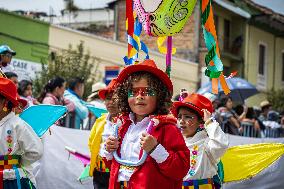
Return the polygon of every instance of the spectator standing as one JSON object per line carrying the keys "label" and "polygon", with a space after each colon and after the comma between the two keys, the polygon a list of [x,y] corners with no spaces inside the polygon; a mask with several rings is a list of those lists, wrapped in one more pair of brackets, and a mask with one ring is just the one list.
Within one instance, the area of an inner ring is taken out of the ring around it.
{"label": "spectator standing", "polygon": [[80,78],[76,77],[75,78],[71,78],[68,82],[68,88],[64,93],[64,97],[74,103],[75,107],[75,115],[74,128],[78,129],[83,128],[84,128],[84,125],[87,124],[88,120],[88,116],[89,112],[85,101],[83,101],[82,97],[84,93],[84,80]]}

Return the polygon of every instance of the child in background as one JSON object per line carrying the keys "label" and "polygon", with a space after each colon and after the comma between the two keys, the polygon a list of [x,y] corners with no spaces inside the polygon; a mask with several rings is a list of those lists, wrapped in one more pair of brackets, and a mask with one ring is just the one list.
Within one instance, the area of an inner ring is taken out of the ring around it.
{"label": "child in background", "polygon": [[98,96],[99,94],[100,99],[104,101],[108,113],[103,115],[97,119],[91,130],[89,141],[89,148],[91,153],[90,170],[89,175],[94,177],[93,178],[94,189],[107,189],[109,185],[109,181],[110,173],[109,174],[110,167],[104,163],[103,158],[104,158],[105,150],[104,146],[106,140],[113,132],[113,124],[118,112],[117,108],[114,103],[113,93],[116,86],[116,79],[113,79],[106,88],[99,90]]}
{"label": "child in background", "polygon": [[217,174],[217,165],[220,160],[220,158],[225,152],[229,145],[228,138],[222,130],[218,122],[212,120],[211,115],[213,111],[213,107],[211,101],[205,97],[201,95],[197,94],[191,94],[181,100],[173,103],[173,109],[172,111],[178,120],[178,124],[184,138],[187,146],[191,152],[190,157],[191,161],[190,164],[190,168],[187,174],[184,178],[183,189],[194,187],[194,189],[214,189],[219,187],[216,182],[214,186],[213,176]]}
{"label": "child in background", "polygon": [[27,80],[23,80],[19,82],[18,87],[18,93],[22,99],[24,99],[28,101],[28,106],[36,105],[40,104],[36,99],[32,97],[32,82]]}
{"label": "child in background", "polygon": [[19,103],[17,95],[17,90],[15,84],[11,80],[4,78],[0,78],[0,187],[4,186],[4,189],[13,189],[17,188],[28,189],[35,189],[35,179],[32,170],[31,164],[40,159],[43,152],[43,147],[41,142],[37,135],[34,133],[33,129],[17,116],[15,114],[12,110],[14,107],[18,106]]}
{"label": "child in background", "polygon": [[39,102],[44,104],[61,105],[66,106],[68,110],[68,112],[71,112],[75,110],[75,105],[69,100],[64,98],[63,95],[66,88],[66,83],[64,79],[60,77],[56,76],[48,81],[48,82],[44,87],[44,89],[38,99]]}
{"label": "child in background", "polygon": [[[115,92],[117,99],[118,108],[123,115],[119,118],[118,123],[122,124],[119,128],[118,133],[118,137],[110,136],[106,142],[106,151],[111,152],[117,151],[120,158],[113,158],[112,163],[110,177],[109,189],[156,189],[160,188],[167,189],[174,189],[181,188],[183,178],[186,174],[189,168],[190,162],[190,153],[179,130],[176,126],[176,119],[168,115],[173,91],[172,82],[162,70],[158,69],[154,61],[150,60],[146,60],[141,63],[129,66],[123,69],[116,80],[120,83]],[[141,156],[145,159],[145,151],[147,155],[145,161],[140,160]],[[110,153],[106,158],[111,159]]]}

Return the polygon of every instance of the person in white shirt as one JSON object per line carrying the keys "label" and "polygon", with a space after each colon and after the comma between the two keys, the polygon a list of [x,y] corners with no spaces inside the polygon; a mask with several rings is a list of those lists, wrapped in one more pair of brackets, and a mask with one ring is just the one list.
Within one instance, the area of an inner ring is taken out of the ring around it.
{"label": "person in white shirt", "polygon": [[5,72],[10,71],[12,70],[5,70],[7,69],[3,70],[5,69],[2,70],[2,68],[7,68],[10,63],[11,63],[12,57],[16,55],[16,52],[9,47],[10,46],[5,45],[1,45],[0,48],[0,76],[4,76],[5,74],[4,75],[3,71]]}
{"label": "person in white shirt", "polygon": [[11,80],[4,78],[0,78],[0,184],[0,188],[9,189],[19,188],[24,189],[35,189],[35,179],[32,170],[31,164],[35,162],[40,159],[43,153],[43,146],[39,137],[35,133],[32,128],[28,125],[11,110],[19,105],[19,100],[17,94],[17,90],[15,84]]}
{"label": "person in white shirt", "polygon": [[193,93],[186,96],[180,98],[180,101],[174,102],[172,112],[178,119],[178,125],[184,137],[186,144],[190,151],[190,169],[188,170],[188,174],[184,177],[183,188],[190,188],[191,186],[195,188],[209,188],[207,189],[215,188],[219,188],[216,182],[214,184],[213,176],[217,174],[217,165],[220,160],[220,158],[225,152],[229,145],[228,138],[222,130],[218,123],[210,117],[213,111],[213,107],[211,101],[205,97],[201,95]]}

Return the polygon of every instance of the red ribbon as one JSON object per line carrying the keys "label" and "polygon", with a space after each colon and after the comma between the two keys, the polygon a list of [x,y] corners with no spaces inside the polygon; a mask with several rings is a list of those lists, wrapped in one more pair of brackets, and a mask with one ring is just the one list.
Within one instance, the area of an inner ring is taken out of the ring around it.
{"label": "red ribbon", "polygon": [[[134,24],[133,9],[133,1],[131,0],[126,0],[126,19],[128,23],[127,34],[131,36],[132,37],[133,37],[134,29]],[[130,50],[131,52],[132,47],[129,43],[128,46],[128,57],[130,54]],[[128,58],[130,58],[129,56]]]}
{"label": "red ribbon", "polygon": [[131,0],[126,0],[126,18],[128,22],[128,29],[127,34],[133,37],[134,29],[134,24],[133,9],[133,1]]}

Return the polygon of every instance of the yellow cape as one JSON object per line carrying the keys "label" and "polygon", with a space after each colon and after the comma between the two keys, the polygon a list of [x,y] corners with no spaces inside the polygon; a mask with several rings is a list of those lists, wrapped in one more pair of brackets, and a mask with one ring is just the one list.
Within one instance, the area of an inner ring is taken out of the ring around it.
{"label": "yellow cape", "polygon": [[89,141],[88,144],[91,154],[90,167],[89,176],[93,176],[93,173],[95,167],[96,169],[96,164],[98,153],[99,153],[102,136],[103,130],[104,132],[104,127],[106,123],[107,114],[103,114],[102,116],[98,118],[94,124],[90,133]]}

